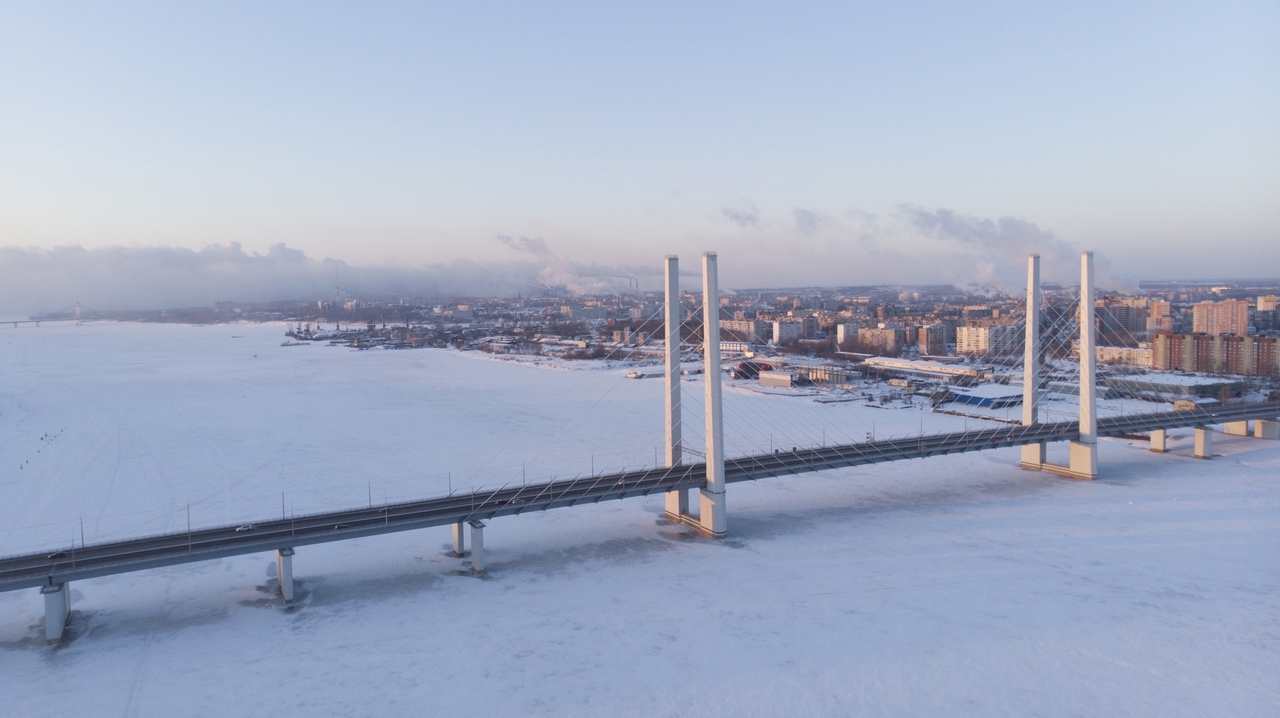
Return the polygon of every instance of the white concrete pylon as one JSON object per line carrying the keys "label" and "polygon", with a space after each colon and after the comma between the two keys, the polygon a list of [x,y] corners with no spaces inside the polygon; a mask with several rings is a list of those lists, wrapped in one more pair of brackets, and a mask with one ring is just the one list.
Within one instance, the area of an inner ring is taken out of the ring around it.
{"label": "white concrete pylon", "polygon": [[283,603],[292,604],[294,600],[294,583],[292,567],[292,560],[294,553],[294,548],[281,548],[276,551],[276,559],[278,583]]}
{"label": "white concrete pylon", "polygon": [[1212,435],[1209,427],[1196,427],[1194,431],[1194,450],[1193,454],[1194,458],[1209,459],[1212,455]]}
{"label": "white concrete pylon", "polygon": [[485,571],[485,563],[483,537],[484,523],[478,520],[474,520],[469,522],[471,529],[471,567],[474,574],[483,574]]}
{"label": "white concrete pylon", "polygon": [[[1039,337],[1041,292],[1040,283],[1040,258],[1038,254],[1029,255],[1025,323],[1023,398],[1022,426],[1032,426],[1038,422],[1038,392],[1040,377],[1040,341]],[[1021,465],[1027,468],[1041,469],[1046,459],[1046,445],[1042,442],[1021,446]]]}
{"label": "white concrete pylon", "polygon": [[465,531],[464,522],[460,521],[452,524],[452,552],[457,557],[463,557],[465,554]]}
{"label": "white concrete pylon", "polygon": [[1274,440],[1280,439],[1280,423],[1275,420],[1266,420],[1260,419],[1254,421],[1254,434],[1255,438]]}
{"label": "white concrete pylon", "polygon": [[[681,316],[679,294],[678,256],[668,255],[665,259],[665,308],[664,312],[665,338],[665,464],[668,468],[678,466],[682,461],[681,410],[681,375],[680,326]],[[675,518],[682,518],[688,515],[688,489],[679,489],[666,493],[665,501],[666,513]]]}
{"label": "white concrete pylon", "polygon": [[45,604],[46,643],[51,645],[61,642],[64,635],[65,628],[69,620],[70,610],[69,584],[64,582],[42,586],[41,591]]}
{"label": "white concrete pylon", "polygon": [[1164,428],[1150,431],[1150,451],[1163,452],[1167,452],[1167,432]]}
{"label": "white concrete pylon", "polygon": [[1234,422],[1228,422],[1224,424],[1224,433],[1228,435],[1239,436],[1249,436],[1249,420]]}
{"label": "white concrete pylon", "polygon": [[1095,298],[1093,252],[1083,252],[1081,259],[1081,287],[1079,305],[1080,362],[1079,381],[1079,440],[1070,442],[1068,471],[1072,477],[1092,480],[1098,478],[1097,446],[1096,381],[1096,353]]}
{"label": "white concrete pylon", "polygon": [[705,252],[703,256],[703,312],[706,455],[706,488],[701,491],[699,520],[702,529],[713,536],[724,536],[727,532],[726,496],[724,468],[720,341],[719,331],[719,301],[717,267],[717,256],[715,252]]}

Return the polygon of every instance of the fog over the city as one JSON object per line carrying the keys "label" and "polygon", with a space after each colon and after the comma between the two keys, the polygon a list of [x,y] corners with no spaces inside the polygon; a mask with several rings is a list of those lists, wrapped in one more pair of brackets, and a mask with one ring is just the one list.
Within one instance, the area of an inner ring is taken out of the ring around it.
{"label": "fog over the city", "polygon": [[416,267],[354,266],[340,259],[311,257],[282,243],[269,246],[265,252],[249,251],[236,241],[196,249],[168,246],[146,246],[89,248],[73,245],[48,249],[0,247],[0,315],[17,316],[64,311],[76,305],[95,310],[163,309],[209,305],[218,301],[257,302],[279,300],[331,299],[340,294],[345,297],[388,298],[402,297],[427,298],[506,296],[554,289],[563,293],[592,294],[625,290],[634,275],[652,270],[581,265],[554,257],[481,263],[465,260]]}
{"label": "fog over the city", "polygon": [[[509,296],[550,291],[583,295],[659,289],[662,248],[656,246],[652,265],[613,265],[578,261],[556,253],[554,241],[540,237],[498,235],[492,241],[509,251],[510,259],[484,262],[462,259],[418,266],[370,266],[345,258],[311,256],[303,249],[276,242],[260,252],[233,241],[193,249],[179,246],[35,247],[0,246],[0,314],[11,317],[67,310],[77,304],[93,310],[165,309],[208,305],[218,301],[324,300],[338,296],[373,298],[439,298]],[[969,216],[946,209],[929,210],[905,204],[892,217],[849,212],[839,216],[797,207],[789,216],[769,217],[749,202],[723,211],[732,232],[707,241],[721,254],[722,285],[727,289],[750,287],[947,283],[1016,293],[1023,290],[1027,254],[1041,253],[1045,281],[1076,283],[1081,246],[1025,220],[1011,217],[992,219]],[[1134,290],[1136,279],[1110,266],[1104,251],[1098,251],[1098,282],[1104,288]],[[696,290],[699,267],[697,251],[683,253],[684,287]]]}

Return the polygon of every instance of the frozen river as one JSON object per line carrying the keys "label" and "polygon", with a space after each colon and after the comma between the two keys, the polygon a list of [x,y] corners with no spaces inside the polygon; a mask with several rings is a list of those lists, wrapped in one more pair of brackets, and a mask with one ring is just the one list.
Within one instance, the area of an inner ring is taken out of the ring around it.
{"label": "frozen river", "polygon": [[[301,601],[287,610],[270,596],[273,561],[265,554],[74,583],[71,641],[55,650],[42,646],[42,605],[34,592],[0,594],[0,702],[6,714],[238,715],[265,710],[322,715],[524,714],[579,715],[1101,714],[1268,715],[1279,712],[1280,445],[1219,435],[1214,461],[1192,461],[1185,438],[1167,455],[1150,454],[1140,442],[1103,441],[1100,481],[1080,484],[1018,469],[1016,449],[785,478],[729,487],[729,539],[714,541],[661,519],[661,496],[496,520],[487,534],[491,573],[477,580],[444,551],[445,529],[414,532],[301,549],[295,561]],[[441,494],[454,490],[653,463],[662,428],[660,380],[625,380],[626,367],[538,368],[443,350],[358,352],[324,345],[282,347],[283,325],[178,326],[104,323],[0,329],[0,553],[165,531],[242,519]],[[912,408],[880,409],[857,403],[826,404],[729,388],[725,398],[730,454],[809,442],[959,429],[966,420]],[[701,384],[689,382],[686,431],[697,448]]]}

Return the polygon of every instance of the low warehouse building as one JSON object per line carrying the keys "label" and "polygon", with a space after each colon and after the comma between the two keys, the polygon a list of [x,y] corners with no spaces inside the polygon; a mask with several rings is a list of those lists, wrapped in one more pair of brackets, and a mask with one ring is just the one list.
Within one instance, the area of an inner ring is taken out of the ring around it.
{"label": "low warehouse building", "polygon": [[1022,404],[1022,388],[1018,387],[998,384],[984,384],[960,389],[953,390],[954,401],[961,404],[995,409]]}

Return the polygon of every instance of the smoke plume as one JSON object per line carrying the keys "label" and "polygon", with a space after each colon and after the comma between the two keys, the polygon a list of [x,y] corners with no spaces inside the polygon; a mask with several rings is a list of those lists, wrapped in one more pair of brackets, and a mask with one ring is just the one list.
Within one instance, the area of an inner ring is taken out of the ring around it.
{"label": "smoke plume", "polygon": [[582,265],[552,255],[543,241],[521,243],[522,250],[536,259],[485,263],[463,260],[420,267],[357,267],[333,258],[315,259],[283,244],[272,245],[265,253],[248,252],[237,242],[192,249],[164,246],[86,248],[72,244],[48,249],[0,246],[0,317],[16,318],[68,310],[78,303],[87,310],[149,310],[208,306],[219,301],[254,302],[331,299],[339,289],[346,296],[373,299],[511,296],[553,290],[563,293],[588,294],[628,291],[634,277],[654,275],[655,269]]}
{"label": "smoke plume", "polygon": [[549,256],[552,254],[544,240],[540,238],[521,236],[518,238],[514,238],[504,235],[498,235],[495,239],[501,244],[516,251],[542,257]]}
{"label": "smoke plume", "polygon": [[[1026,220],[1006,216],[996,220],[959,214],[949,209],[928,210],[905,204],[898,209],[907,223],[917,231],[931,239],[956,244],[960,254],[968,257],[973,265],[968,281],[961,278],[960,285],[969,281],[996,286],[1007,292],[1017,294],[1025,288],[1027,255],[1039,253],[1044,280],[1067,284],[1078,284],[1081,248],[1078,244],[1061,239],[1052,232]],[[1094,266],[1095,278],[1099,288],[1130,291],[1137,290],[1137,280],[1116,272],[1107,258],[1095,252]]]}

